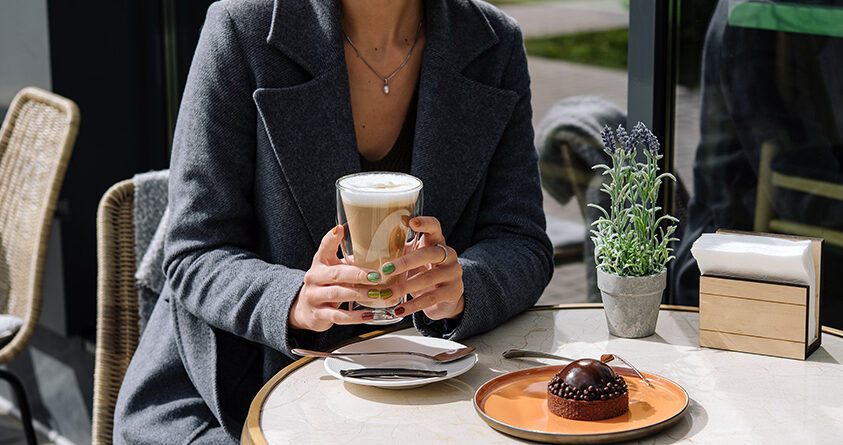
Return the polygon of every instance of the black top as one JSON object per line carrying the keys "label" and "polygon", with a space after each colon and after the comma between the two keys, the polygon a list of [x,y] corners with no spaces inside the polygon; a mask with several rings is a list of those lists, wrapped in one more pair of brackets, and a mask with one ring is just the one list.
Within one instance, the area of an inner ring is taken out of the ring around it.
{"label": "black top", "polygon": [[416,89],[412,97],[400,132],[393,146],[387,154],[382,159],[375,161],[368,161],[360,153],[359,157],[361,166],[361,171],[365,172],[372,171],[385,171],[400,172],[409,174],[410,172],[413,147],[417,109],[417,97],[418,89]]}

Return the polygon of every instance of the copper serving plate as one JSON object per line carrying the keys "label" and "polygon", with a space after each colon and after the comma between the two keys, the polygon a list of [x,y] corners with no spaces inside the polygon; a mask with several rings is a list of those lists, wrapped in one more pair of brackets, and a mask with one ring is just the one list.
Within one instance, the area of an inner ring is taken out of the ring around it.
{"label": "copper serving plate", "polygon": [[671,426],[679,421],[687,411],[689,404],[688,394],[681,386],[665,378],[647,373],[643,373],[653,386],[649,387],[628,368],[612,368],[627,381],[630,403],[629,412],[618,417],[596,421],[582,421],[566,419],[550,413],[546,400],[547,382],[565,366],[547,366],[517,371],[505,374],[488,381],[477,390],[474,397],[474,407],[482,419],[493,428],[501,432],[524,439],[552,443],[603,443],[634,439],[649,435]]}

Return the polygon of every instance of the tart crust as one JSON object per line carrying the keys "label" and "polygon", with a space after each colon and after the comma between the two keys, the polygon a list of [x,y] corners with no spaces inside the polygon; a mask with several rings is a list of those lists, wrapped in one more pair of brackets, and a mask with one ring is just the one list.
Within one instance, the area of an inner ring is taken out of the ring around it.
{"label": "tart crust", "polygon": [[549,410],[554,414],[566,418],[576,420],[601,420],[616,417],[627,412],[629,403],[628,398],[628,391],[624,391],[622,395],[616,398],[604,400],[590,401],[582,401],[572,400],[557,396],[548,390],[547,393],[547,402]]}

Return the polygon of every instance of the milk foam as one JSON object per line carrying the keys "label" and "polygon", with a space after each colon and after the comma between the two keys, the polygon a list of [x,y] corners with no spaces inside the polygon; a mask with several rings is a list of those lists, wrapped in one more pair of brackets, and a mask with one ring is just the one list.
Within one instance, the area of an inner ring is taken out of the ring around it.
{"label": "milk foam", "polygon": [[414,201],[417,197],[422,184],[420,180],[411,175],[386,172],[374,172],[348,176],[340,179],[338,183],[343,201],[357,205],[378,205],[399,202]]}

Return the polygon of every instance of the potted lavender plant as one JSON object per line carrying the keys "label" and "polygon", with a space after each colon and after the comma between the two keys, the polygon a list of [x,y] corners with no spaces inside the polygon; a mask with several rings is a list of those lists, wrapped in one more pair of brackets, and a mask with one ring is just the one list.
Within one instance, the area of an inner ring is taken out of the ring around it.
{"label": "potted lavender plant", "polygon": [[592,168],[603,170],[603,174],[611,176],[611,181],[603,185],[602,190],[611,197],[611,206],[607,210],[596,204],[587,204],[602,211],[602,216],[593,223],[592,238],[594,243],[598,287],[601,291],[609,332],[615,336],[633,338],[649,336],[655,332],[661,298],[666,285],[666,265],[673,257],[668,243],[679,240],[673,237],[678,219],[666,214],[660,215],[662,209],[657,204],[661,183],[666,178],[676,181],[671,173],[659,173],[658,160],[662,158],[657,138],[639,121],[628,135],[621,125],[615,133],[606,126],[601,133],[605,151],[611,158],[612,166],[601,164]]}

